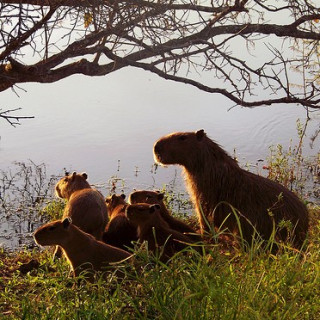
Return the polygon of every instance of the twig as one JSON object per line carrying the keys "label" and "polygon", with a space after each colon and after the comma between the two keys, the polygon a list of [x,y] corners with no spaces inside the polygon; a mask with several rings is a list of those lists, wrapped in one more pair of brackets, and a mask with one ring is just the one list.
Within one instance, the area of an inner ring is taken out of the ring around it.
{"label": "twig", "polygon": [[13,116],[9,114],[16,111],[23,109],[21,108],[17,108],[15,109],[11,109],[3,111],[1,111],[3,109],[0,109],[0,119],[1,118],[5,119],[11,126],[16,127],[16,126],[22,124],[18,121],[26,119],[32,119],[36,117],[32,116]]}

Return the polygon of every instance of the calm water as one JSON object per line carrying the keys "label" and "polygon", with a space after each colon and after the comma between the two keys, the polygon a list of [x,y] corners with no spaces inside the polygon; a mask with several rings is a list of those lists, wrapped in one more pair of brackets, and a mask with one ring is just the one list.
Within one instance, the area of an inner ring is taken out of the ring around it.
{"label": "calm water", "polygon": [[[36,163],[45,163],[49,174],[60,174],[64,169],[88,172],[90,183],[106,184],[111,176],[116,176],[125,180],[125,190],[128,194],[134,188],[161,187],[173,179],[177,168],[159,168],[155,174],[150,172],[153,163],[152,148],[153,144],[159,137],[174,131],[190,131],[203,128],[211,138],[232,154],[235,148],[240,161],[254,163],[259,159],[264,159],[268,154],[268,146],[279,143],[288,146],[291,140],[297,141],[296,121],[299,117],[304,122],[306,114],[302,107],[282,105],[252,109],[234,108],[228,111],[233,104],[222,96],[204,93],[192,87],[163,80],[143,71],[122,70],[107,77],[99,78],[88,78],[77,76],[50,85],[32,84],[24,84],[20,85],[28,92],[18,91],[19,98],[11,91],[0,93],[2,110],[22,107],[21,115],[35,115],[35,119],[23,121],[20,127],[13,128],[0,118],[0,170],[6,170],[12,166],[13,161],[26,161],[30,159]],[[319,137],[311,150],[308,144],[310,137],[319,127],[320,113],[312,113],[313,120],[309,123],[305,145],[305,153],[312,155],[319,151]],[[183,183],[178,179],[177,188],[183,189]]]}

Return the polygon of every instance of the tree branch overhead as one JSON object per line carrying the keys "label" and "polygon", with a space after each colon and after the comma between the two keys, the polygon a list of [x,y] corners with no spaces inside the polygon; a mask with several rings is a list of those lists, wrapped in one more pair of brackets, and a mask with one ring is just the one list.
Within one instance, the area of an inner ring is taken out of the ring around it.
{"label": "tree branch overhead", "polygon": [[69,0],[63,1],[53,0],[39,1],[35,0],[15,1],[11,0],[0,3],[0,92],[21,83],[30,82],[51,83],[75,74],[81,74],[89,76],[104,76],[128,66],[139,68],[153,73],[163,78],[191,85],[201,90],[215,94],[222,94],[238,105],[249,107],[282,103],[299,104],[309,108],[320,109],[319,93],[320,78],[319,65],[315,62],[319,59],[320,21],[320,10],[315,1],[298,0],[289,5],[287,1],[278,1],[271,4],[267,1],[248,0],[244,1],[220,0],[211,5],[207,2],[199,3],[193,0],[175,1],[130,0],[124,1]]}

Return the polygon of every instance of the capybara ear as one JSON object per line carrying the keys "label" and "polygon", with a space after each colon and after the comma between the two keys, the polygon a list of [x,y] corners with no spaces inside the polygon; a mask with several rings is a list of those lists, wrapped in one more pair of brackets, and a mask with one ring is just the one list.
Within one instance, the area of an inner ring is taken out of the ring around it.
{"label": "capybara ear", "polygon": [[81,173],[81,175],[86,181],[88,177],[88,176],[86,172],[82,172],[84,173]]}
{"label": "capybara ear", "polygon": [[202,140],[203,136],[204,138],[205,133],[203,129],[196,131],[196,136],[198,141]]}
{"label": "capybara ear", "polygon": [[121,198],[124,199],[126,198],[126,195],[125,194],[121,194]]}
{"label": "capybara ear", "polygon": [[65,230],[66,229],[67,229],[72,222],[72,221],[70,217],[66,217],[63,221],[62,223]]}
{"label": "capybara ear", "polygon": [[76,174],[75,170],[72,174],[71,181],[73,181],[76,175]]}
{"label": "capybara ear", "polygon": [[158,201],[159,200],[163,200],[164,198],[164,193],[160,193],[160,191],[157,196]]}
{"label": "capybara ear", "polygon": [[68,176],[70,173],[67,171],[65,171],[65,176]]}

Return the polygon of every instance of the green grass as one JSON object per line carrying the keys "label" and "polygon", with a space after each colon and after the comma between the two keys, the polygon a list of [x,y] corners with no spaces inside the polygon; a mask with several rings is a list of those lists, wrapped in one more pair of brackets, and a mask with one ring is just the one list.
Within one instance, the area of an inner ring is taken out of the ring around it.
{"label": "green grass", "polygon": [[[137,260],[141,266],[138,273],[129,268],[127,279],[118,283],[112,275],[105,281],[101,280],[94,284],[85,283],[77,284],[76,280],[69,276],[69,267],[64,259],[57,262],[52,261],[52,250],[8,253],[2,250],[0,254],[0,313],[4,319],[220,319],[318,319],[320,315],[320,226],[318,219],[320,214],[319,209],[313,210],[312,227],[309,236],[307,249],[302,252],[286,247],[282,248],[276,256],[267,252],[254,250],[244,251],[240,249],[228,251],[217,245],[207,245],[206,254],[202,256],[196,253],[178,254],[165,266],[141,249],[137,254]],[[40,266],[23,275],[19,270],[19,266],[35,258],[40,262]]]}

